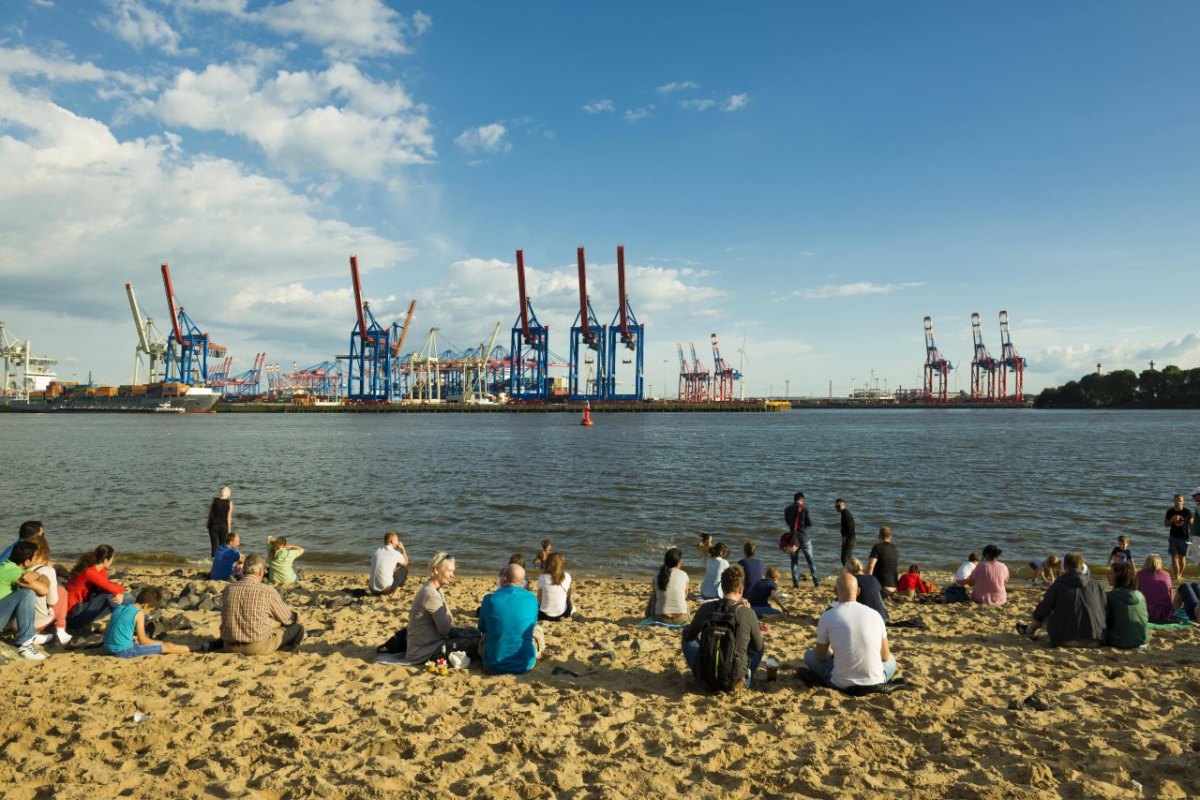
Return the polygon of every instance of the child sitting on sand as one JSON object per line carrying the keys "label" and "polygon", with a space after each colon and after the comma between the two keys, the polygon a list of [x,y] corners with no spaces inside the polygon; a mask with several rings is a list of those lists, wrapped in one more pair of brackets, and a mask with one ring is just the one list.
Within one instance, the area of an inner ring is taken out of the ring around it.
{"label": "child sitting on sand", "polygon": [[1059,557],[1055,555],[1050,555],[1039,564],[1032,561],[1028,564],[1034,572],[1031,582],[1031,586],[1038,586],[1039,584],[1046,587],[1050,586],[1061,575],[1061,561]]}
{"label": "child sitting on sand", "polygon": [[[778,591],[778,583],[781,573],[777,567],[771,566],[765,570],[764,577],[760,579],[750,588],[745,597],[758,618],[766,616],[790,613],[784,604]],[[771,606],[772,601],[778,606],[778,610]]]}
{"label": "child sitting on sand", "polygon": [[103,640],[103,648],[106,653],[122,658],[132,658],[142,656],[164,654],[183,654],[191,652],[188,646],[156,641],[146,634],[145,626],[147,614],[163,606],[164,592],[156,587],[146,587],[138,594],[135,603],[117,606],[112,612]]}
{"label": "child sitting on sand", "polygon": [[295,545],[289,545],[285,537],[272,537],[268,536],[268,567],[267,582],[276,585],[296,584],[302,575],[293,566],[295,560],[305,553],[302,547]]}
{"label": "child sitting on sand", "polygon": [[933,584],[923,580],[921,576],[921,567],[917,564],[911,564],[907,572],[898,579],[896,589],[897,594],[905,594],[910,598],[918,594],[927,594],[933,592],[936,588]]}

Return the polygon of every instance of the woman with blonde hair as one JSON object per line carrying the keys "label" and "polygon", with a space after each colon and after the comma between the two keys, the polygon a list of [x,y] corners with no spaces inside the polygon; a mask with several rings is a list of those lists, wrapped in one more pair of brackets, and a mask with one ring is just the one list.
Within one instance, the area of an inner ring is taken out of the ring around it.
{"label": "woman with blonde hair", "polygon": [[32,539],[36,547],[31,570],[43,579],[40,587],[34,589],[34,627],[43,632],[34,637],[37,644],[46,644],[56,637],[59,644],[66,645],[73,637],[66,631],[66,620],[68,601],[66,587],[58,585],[58,576],[51,559],[48,545],[43,534]]}
{"label": "woman with blonde hair", "polygon": [[547,558],[543,573],[538,580],[536,586],[539,605],[538,620],[557,621],[568,618],[572,615],[573,609],[570,596],[572,584],[572,579],[569,573],[565,571],[565,558],[560,552],[551,552]]}
{"label": "woman with blonde hair", "polygon": [[1164,569],[1161,556],[1157,554],[1151,554],[1145,559],[1143,567],[1137,574],[1138,589],[1144,595],[1150,623],[1167,623],[1175,621],[1175,606],[1173,600],[1173,585],[1170,572]]}
{"label": "woman with blonde hair", "polygon": [[471,659],[477,659],[480,634],[476,628],[453,627],[451,612],[445,597],[444,590],[455,578],[456,563],[454,556],[439,551],[430,562],[429,578],[416,592],[411,606],[407,631],[404,661],[408,663],[421,663],[432,657],[437,657],[458,650],[464,651]]}

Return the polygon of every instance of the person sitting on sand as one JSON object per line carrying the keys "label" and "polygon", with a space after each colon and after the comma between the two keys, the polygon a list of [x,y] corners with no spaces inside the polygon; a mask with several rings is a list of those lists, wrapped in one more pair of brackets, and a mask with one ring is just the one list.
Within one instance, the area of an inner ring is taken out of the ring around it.
{"label": "person sitting on sand", "polygon": [[539,606],[538,619],[546,621],[559,621],[571,617],[574,611],[571,600],[572,579],[570,573],[565,571],[565,558],[560,552],[552,552],[547,559],[543,573],[537,581],[536,588]]}
{"label": "person sitting on sand", "polygon": [[375,550],[372,558],[368,589],[373,596],[394,596],[398,589],[404,585],[407,579],[409,561],[406,550],[396,531],[390,531],[385,534],[383,546]]}
{"label": "person sitting on sand", "polygon": [[744,557],[736,563],[742,567],[745,575],[745,584],[748,593],[751,588],[762,579],[765,573],[765,564],[756,556],[757,548],[754,542],[748,541],[743,544],[743,551]]}
{"label": "person sitting on sand", "polygon": [[212,564],[209,575],[209,580],[220,581],[240,579],[244,561],[244,557],[240,551],[240,535],[236,532],[231,532],[226,535],[226,539],[212,559]]}
{"label": "person sitting on sand", "polygon": [[185,654],[192,651],[188,646],[154,640],[146,633],[145,625],[148,615],[163,606],[164,592],[158,587],[146,587],[139,592],[134,603],[119,606],[113,611],[103,638],[103,649],[107,654],[122,658],[132,658],[151,655]]}
{"label": "person sitting on sand", "polygon": [[967,558],[957,569],[954,576],[954,581],[957,586],[964,587],[968,586],[967,581],[981,559],[976,552],[971,552]]}
{"label": "person sitting on sand", "polygon": [[298,647],[305,637],[305,630],[298,620],[298,615],[283,602],[276,588],[263,582],[267,564],[261,556],[251,554],[245,558],[242,580],[228,584],[223,590],[220,629],[224,650],[245,655],[263,655],[272,653],[282,648]]}
{"label": "person sitting on sand", "polygon": [[1176,595],[1179,604],[1185,612],[1185,616],[1190,620],[1200,622],[1200,582],[1180,582]]}
{"label": "person sitting on sand", "polygon": [[700,595],[702,600],[716,600],[721,594],[721,574],[730,567],[727,559],[730,553],[729,548],[722,542],[717,542],[710,547],[705,576],[700,587]]}
{"label": "person sitting on sand", "polygon": [[109,580],[108,571],[115,559],[115,552],[110,545],[100,545],[92,552],[83,554],[70,571],[67,583],[68,603],[66,622],[68,631],[74,635],[89,634],[91,624],[107,615],[124,601],[124,586]]}
{"label": "person sitting on sand", "polygon": [[30,520],[25,522],[20,526],[17,540],[0,552],[0,565],[8,560],[13,548],[17,542],[24,541],[33,541],[40,537],[44,539],[44,528],[42,522]]}
{"label": "person sitting on sand", "polygon": [[845,571],[855,576],[858,588],[857,602],[876,611],[884,619],[885,624],[889,622],[888,610],[883,600],[882,589],[877,579],[873,575],[865,574],[863,566],[860,560],[852,557],[847,562]]}
{"label": "person sitting on sand", "polygon": [[1050,555],[1040,562],[1030,561],[1029,565],[1033,572],[1031,586],[1035,587],[1040,585],[1048,588],[1063,574],[1061,558],[1055,555]]}
{"label": "person sitting on sand", "polygon": [[481,637],[479,645],[484,667],[490,673],[520,674],[532,670],[544,646],[544,638],[538,622],[538,604],[536,598],[525,588],[526,576],[524,567],[518,564],[509,564],[501,573],[501,587],[483,598],[478,618]]}
{"label": "person sitting on sand", "polygon": [[269,566],[267,574],[268,583],[275,585],[289,585],[297,583],[302,576],[299,571],[294,568],[294,561],[304,554],[304,549],[297,545],[288,544],[286,537],[268,537],[268,552]]}
{"label": "person sitting on sand", "polygon": [[816,647],[807,650],[804,657],[805,665],[827,684],[840,689],[847,689],[856,686],[873,686],[891,682],[897,671],[896,660],[890,651],[885,623],[878,613],[858,602],[858,582],[853,574],[846,572],[838,577],[836,584],[838,604],[823,613],[818,622]]}
{"label": "person sitting on sand", "polygon": [[1146,600],[1149,621],[1161,624],[1175,622],[1175,604],[1173,598],[1173,585],[1170,573],[1164,569],[1161,555],[1151,553],[1145,560],[1143,569],[1137,572],[1138,588]]}
{"label": "person sitting on sand", "polygon": [[892,540],[893,534],[890,526],[883,526],[879,528],[878,541],[872,548],[870,552],[865,572],[875,577],[878,581],[885,596],[889,596],[895,593],[898,580],[898,551]]}
{"label": "person sitting on sand", "polygon": [[973,587],[972,596],[974,602],[981,605],[998,606],[1004,605],[1007,600],[1006,585],[1010,577],[1008,567],[998,560],[1002,551],[997,545],[989,544],[983,549],[983,560],[974,570],[968,580],[969,585]]}
{"label": "person sitting on sand", "polygon": [[417,591],[411,604],[406,637],[406,649],[403,660],[407,663],[420,663],[444,650],[449,653],[460,649],[473,659],[478,658],[479,630],[468,627],[454,627],[451,612],[445,598],[444,590],[455,578],[456,560],[445,552],[439,552],[431,560],[428,579]]}
{"label": "person sitting on sand", "polygon": [[48,544],[44,536],[40,535],[30,540],[35,546],[35,554],[31,562],[31,571],[41,579],[36,583],[31,583],[30,587],[34,593],[34,626],[39,632],[35,639],[35,644],[44,645],[56,639],[60,645],[66,645],[73,637],[66,631],[66,619],[68,600],[65,586],[59,586],[58,574],[51,559]]}
{"label": "person sitting on sand", "polygon": [[1051,646],[1097,646],[1103,643],[1105,637],[1106,603],[1104,589],[1098,582],[1082,572],[1083,555],[1071,551],[1064,560],[1065,572],[1050,586],[1032,614],[1032,621],[1027,625],[1017,624],[1018,632],[1030,638],[1044,625],[1049,636]]}
{"label": "person sitting on sand", "polygon": [[[791,613],[784,604],[778,589],[778,581],[781,576],[780,570],[774,566],[766,568],[764,577],[757,581],[746,593],[746,598],[758,618],[775,615]],[[778,606],[778,610],[771,606],[771,602]]]}
{"label": "person sitting on sand", "polygon": [[647,616],[664,623],[673,624],[685,624],[689,618],[687,599],[689,580],[687,573],[681,568],[682,552],[678,547],[672,547],[665,552],[663,564],[654,580]]}
{"label": "person sitting on sand", "polygon": [[936,588],[933,584],[924,580],[921,574],[920,564],[911,564],[905,574],[900,576],[896,585],[896,595],[905,595],[911,599],[917,594],[924,595],[933,592]]}
{"label": "person sitting on sand", "polygon": [[533,566],[544,568],[547,559],[552,551],[552,542],[547,538],[541,540],[540,545],[541,548],[538,554],[533,558]]}
{"label": "person sitting on sand", "polygon": [[700,636],[710,615],[717,611],[733,611],[734,661],[734,674],[746,674],[741,686],[748,689],[764,653],[765,645],[757,617],[743,598],[744,572],[740,566],[733,565],[723,572],[721,578],[722,597],[717,601],[701,605],[692,621],[682,632],[682,650],[687,666],[699,681],[698,662],[701,648]]}
{"label": "person sitting on sand", "polygon": [[[504,568],[498,574],[497,579],[496,590],[504,586],[504,576],[508,566],[515,565],[519,565],[524,572],[526,564],[524,556],[519,553],[513,553]],[[529,590],[528,578],[526,577],[521,588]]]}
{"label": "person sitting on sand", "polygon": [[1108,578],[1111,589],[1106,596],[1106,627],[1105,644],[1120,649],[1133,649],[1145,646],[1149,641],[1149,623],[1146,600],[1139,590],[1136,572],[1132,564],[1127,562],[1115,562],[1111,567]]}
{"label": "person sitting on sand", "polygon": [[40,661],[46,658],[34,641],[36,630],[34,626],[35,610],[35,593],[32,586],[40,580],[35,574],[25,572],[32,566],[37,547],[32,541],[19,541],[11,549],[8,558],[0,564],[0,630],[8,627],[10,621],[15,621],[17,629],[15,642],[19,655],[26,660]]}

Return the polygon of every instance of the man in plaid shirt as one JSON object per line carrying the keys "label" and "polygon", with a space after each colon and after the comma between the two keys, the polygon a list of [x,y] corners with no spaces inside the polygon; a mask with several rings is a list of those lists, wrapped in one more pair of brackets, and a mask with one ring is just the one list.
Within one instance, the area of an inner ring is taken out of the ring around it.
{"label": "man in plaid shirt", "polygon": [[228,585],[222,593],[223,604],[220,631],[225,651],[251,655],[262,655],[274,652],[283,647],[296,647],[305,637],[304,628],[299,624],[297,614],[285,605],[275,588],[262,582],[267,564],[261,556],[252,553],[245,561],[242,580]]}

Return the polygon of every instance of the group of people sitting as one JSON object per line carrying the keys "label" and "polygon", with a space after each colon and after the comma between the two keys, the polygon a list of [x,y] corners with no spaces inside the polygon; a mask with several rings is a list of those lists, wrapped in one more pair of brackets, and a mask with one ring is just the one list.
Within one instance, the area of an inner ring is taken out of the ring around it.
{"label": "group of people sitting", "polygon": [[[269,584],[285,586],[297,584],[303,575],[295,568],[294,563],[305,552],[300,545],[289,544],[285,537],[267,536],[267,566],[266,579]],[[212,580],[233,580],[240,579],[243,573],[245,556],[241,551],[241,542],[239,532],[230,532],[224,535],[224,543],[217,548],[212,557],[212,563],[208,578]]]}

